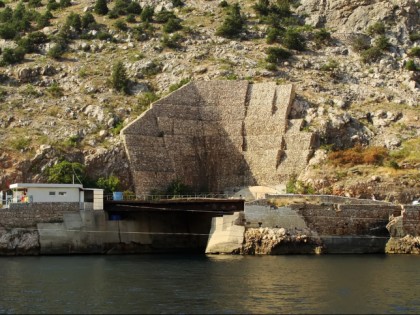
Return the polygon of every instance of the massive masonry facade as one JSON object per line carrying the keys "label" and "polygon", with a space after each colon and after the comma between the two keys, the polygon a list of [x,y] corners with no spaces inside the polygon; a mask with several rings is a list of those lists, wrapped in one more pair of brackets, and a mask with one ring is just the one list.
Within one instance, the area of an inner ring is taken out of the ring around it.
{"label": "massive masonry facade", "polygon": [[301,131],[303,119],[288,119],[294,96],[293,84],[279,86],[274,83],[262,83],[252,84],[246,81],[196,81],[187,85],[156,102],[138,118],[122,130],[122,134],[130,164],[135,189],[137,194],[147,193],[164,190],[172,181],[177,179],[199,191],[219,192],[232,187],[255,185],[276,185],[286,181],[291,174],[299,174],[306,165],[313,151],[315,137],[313,133]]}

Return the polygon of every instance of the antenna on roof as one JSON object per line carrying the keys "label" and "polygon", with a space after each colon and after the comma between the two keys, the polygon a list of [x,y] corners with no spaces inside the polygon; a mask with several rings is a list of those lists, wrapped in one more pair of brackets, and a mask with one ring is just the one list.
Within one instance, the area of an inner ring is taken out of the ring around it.
{"label": "antenna on roof", "polygon": [[72,166],[73,174],[72,176],[73,180],[73,185],[74,183],[74,177],[76,176],[77,179],[80,184],[82,184],[82,183],[77,175],[74,170],[73,165],[70,166]]}

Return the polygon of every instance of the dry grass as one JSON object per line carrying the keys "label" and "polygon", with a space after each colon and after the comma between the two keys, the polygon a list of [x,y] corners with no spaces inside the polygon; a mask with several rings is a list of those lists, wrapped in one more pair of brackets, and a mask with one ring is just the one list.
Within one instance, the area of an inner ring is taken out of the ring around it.
{"label": "dry grass", "polygon": [[360,146],[356,146],[353,148],[332,152],[328,154],[329,162],[336,166],[352,166],[356,165],[365,164],[381,165],[388,156],[388,150],[383,147],[370,147],[364,148]]}

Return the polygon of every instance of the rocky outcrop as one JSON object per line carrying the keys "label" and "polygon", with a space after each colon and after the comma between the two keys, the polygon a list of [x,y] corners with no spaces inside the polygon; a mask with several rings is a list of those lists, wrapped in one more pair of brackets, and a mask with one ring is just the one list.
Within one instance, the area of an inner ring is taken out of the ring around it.
{"label": "rocky outcrop", "polygon": [[390,221],[386,227],[389,231],[391,236],[385,248],[386,253],[395,254],[420,254],[420,226],[419,224],[420,206],[401,206],[401,215],[390,215]]}
{"label": "rocky outcrop", "polygon": [[248,254],[252,255],[259,254],[266,254],[270,255],[283,254],[320,254],[324,251],[321,239],[317,236],[312,234],[308,228],[304,230],[279,228],[270,228],[266,227],[264,228],[250,228],[245,231],[244,242],[241,252],[243,254]]}
{"label": "rocky outcrop", "polygon": [[418,25],[419,16],[418,3],[416,0],[387,1],[381,0],[306,0],[302,0],[297,12],[309,14],[305,22],[318,27],[322,26],[334,29],[340,33],[362,32],[369,26],[379,21],[396,24],[399,34],[395,34],[402,40],[406,40],[410,31],[413,31]]}
{"label": "rocky outcrop", "polygon": [[35,229],[30,229],[15,228],[8,230],[0,229],[0,255],[37,255],[40,253],[39,232]]}

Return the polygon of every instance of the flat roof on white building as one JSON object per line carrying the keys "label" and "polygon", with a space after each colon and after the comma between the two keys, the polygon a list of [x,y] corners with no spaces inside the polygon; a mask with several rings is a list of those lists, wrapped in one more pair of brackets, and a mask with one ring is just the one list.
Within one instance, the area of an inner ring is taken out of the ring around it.
{"label": "flat roof on white building", "polygon": [[76,188],[83,189],[83,185],[79,184],[63,184],[51,183],[47,184],[39,183],[16,183],[14,184],[10,184],[9,188],[11,189],[26,188]]}

